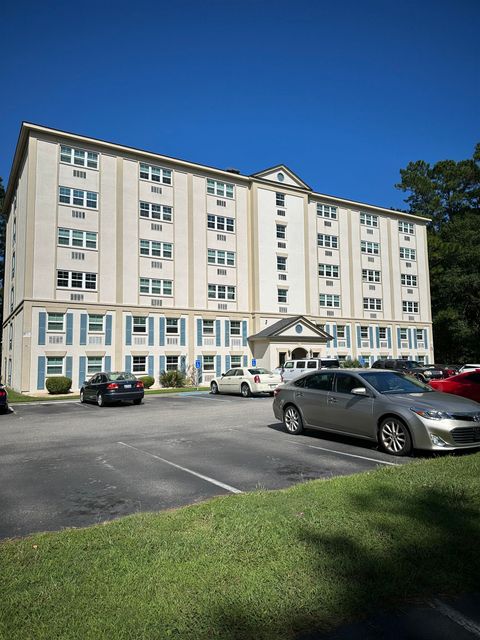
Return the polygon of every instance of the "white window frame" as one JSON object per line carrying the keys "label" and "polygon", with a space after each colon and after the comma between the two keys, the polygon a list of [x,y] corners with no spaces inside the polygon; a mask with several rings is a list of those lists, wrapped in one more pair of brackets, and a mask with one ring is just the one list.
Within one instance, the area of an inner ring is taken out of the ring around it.
{"label": "white window frame", "polygon": [[209,300],[219,300],[236,301],[236,286],[228,285],[223,285],[208,283],[208,291],[207,295]]}
{"label": "white window frame", "polygon": [[202,322],[202,335],[210,337],[215,336],[215,320],[209,319],[204,319]]}
{"label": "white window frame", "polygon": [[319,303],[320,307],[325,308],[340,308],[340,295],[336,294],[329,294],[321,293],[319,296]]}
{"label": "white window frame", "polygon": [[99,155],[98,153],[75,147],[71,147],[66,145],[60,145],[60,162],[63,163],[96,170],[98,169],[98,161]]}
{"label": "white window frame", "polygon": [[406,328],[400,328],[400,341],[407,341],[408,339],[408,329]]}
{"label": "white window frame", "polygon": [[242,368],[242,355],[232,355],[231,358],[230,367],[231,369],[238,368]]}
{"label": "white window frame", "polygon": [[147,334],[147,318],[143,316],[132,316],[132,334]]}
{"label": "white window frame", "polygon": [[164,222],[173,222],[173,207],[144,201],[139,201],[139,214],[141,218]]}
{"label": "white window frame", "polygon": [[410,261],[416,261],[416,250],[408,247],[400,247],[399,250],[400,259],[402,259]]}
{"label": "white window frame", "polygon": [[398,221],[398,226],[399,232],[406,234],[413,235],[415,234],[415,226],[413,223],[401,221]]}
{"label": "white window frame", "polygon": [[337,219],[337,207],[335,206],[317,203],[317,216],[330,219]]}
{"label": "white window frame", "polygon": [[62,186],[59,186],[59,203],[63,205],[71,206],[96,210],[98,209],[98,193],[96,192]]}
{"label": "white window frame", "polygon": [[276,192],[275,195],[276,207],[280,207],[285,208],[285,195],[284,193]]}
{"label": "white window frame", "polygon": [[337,339],[346,339],[346,325],[336,325],[337,335]]}
{"label": "white window frame", "polygon": [[140,239],[139,242],[139,252],[142,257],[147,257],[160,258],[169,260],[173,259],[173,243],[152,240]]}
{"label": "white window frame", "polygon": [[415,329],[416,333],[416,338],[418,342],[424,342],[424,329],[422,328],[417,328]]}
{"label": "white window frame", "polygon": [[364,212],[360,212],[360,224],[363,226],[378,228],[378,216],[376,215]]}
{"label": "white window frame", "polygon": [[238,337],[241,336],[241,321],[239,320],[231,320],[230,323],[230,336]]}
{"label": "white window frame", "polygon": [[338,236],[330,235],[326,234],[322,234],[318,233],[317,236],[317,245],[320,247],[338,249]]}
{"label": "white window frame", "polygon": [[277,291],[277,302],[280,304],[288,304],[288,289],[286,288],[278,288]]}
{"label": "white window frame", "polygon": [[380,327],[378,328],[379,332],[379,339],[382,340],[387,340],[387,327]]}
{"label": "white window frame", "polygon": [[[46,376],[64,376],[64,368],[65,358],[56,356],[46,356]],[[59,362],[61,363],[59,366]]]}
{"label": "white window frame", "polygon": [[104,333],[104,320],[105,316],[102,314],[88,314],[88,333]]}
{"label": "white window frame", "polygon": [[403,313],[416,314],[420,313],[419,312],[419,303],[416,301],[402,301],[402,307]]}
{"label": "white window frame", "polygon": [[381,311],[382,309],[382,299],[378,298],[363,297],[363,309],[365,310],[376,311]]}
{"label": "white window frame", "polygon": [[360,336],[361,340],[369,340],[369,326],[363,325],[361,325],[360,328]]}
{"label": "white window frame", "polygon": [[165,370],[168,371],[177,371],[179,368],[179,356],[177,355],[167,355],[165,361]]}
{"label": "white window frame", "polygon": [[[87,368],[86,372],[88,376],[93,376],[91,375],[97,374],[103,371],[103,356],[87,356]],[[92,362],[95,361],[95,365],[94,362]]]}
{"label": "white window frame", "polygon": [[139,282],[139,291],[140,295],[161,296],[173,297],[173,281],[168,279],[157,279],[140,277]]}
{"label": "white window frame", "polygon": [[235,220],[236,219],[224,216],[219,216],[212,214],[207,214],[207,228],[211,230],[221,231],[224,233],[235,233]]}
{"label": "white window frame", "polygon": [[147,356],[132,356],[132,374],[147,374]]}
{"label": "white window frame", "polygon": [[227,183],[208,178],[206,185],[207,190],[207,194],[214,195],[218,197],[222,197],[232,199],[234,198],[234,185],[231,183]]}
{"label": "white window frame", "polygon": [[179,335],[180,319],[178,318],[166,318],[165,327],[165,331],[166,335],[173,335],[177,336]]}
{"label": "white window frame", "polygon": [[286,272],[287,270],[287,257],[285,256],[281,256],[277,255],[276,257],[277,271]]}
{"label": "white window frame", "polygon": [[[63,313],[47,312],[47,332],[61,333],[65,332],[65,314]],[[58,321],[58,317],[61,317],[61,322]],[[57,319],[54,318],[56,315]]]}
{"label": "white window frame", "polygon": [[232,267],[236,267],[236,257],[235,252],[223,250],[211,249],[207,249],[207,260],[208,264],[213,265],[225,266]]}
{"label": "white window frame", "polygon": [[374,242],[362,240],[361,243],[361,253],[372,255],[380,255],[380,244],[376,242]]}
{"label": "white window frame", "polygon": [[167,185],[172,185],[173,181],[173,173],[171,169],[167,169],[159,166],[141,162],[139,165],[139,176],[141,180],[146,180],[151,182],[155,182]]}
{"label": "white window frame", "polygon": [[418,286],[417,282],[417,275],[413,274],[401,274],[401,285],[403,286],[412,287],[416,287]]}
{"label": "white window frame", "polygon": [[78,248],[90,250],[98,250],[98,234],[95,232],[59,227],[57,231],[57,242],[58,246],[73,248]]}
{"label": "white window frame", "polygon": [[327,278],[338,279],[339,277],[339,265],[325,264],[318,264],[318,273],[319,277],[323,277]]}
{"label": "white window frame", "polygon": [[377,270],[366,269],[362,269],[362,279],[364,282],[375,283],[380,283],[381,281],[381,271]]}
{"label": "white window frame", "polygon": [[202,369],[204,373],[210,373],[215,372],[215,356],[211,355],[203,355]]}
{"label": "white window frame", "polygon": [[[64,288],[89,291],[97,291],[97,274],[95,273],[64,270],[57,270],[57,288]],[[66,281],[66,284],[60,284],[60,281]],[[74,283],[80,283],[80,286],[74,285]],[[93,286],[87,286],[87,284],[93,284]]]}
{"label": "white window frame", "polygon": [[285,240],[286,238],[286,232],[287,226],[283,224],[278,224],[277,222],[276,227],[276,238],[280,240]]}

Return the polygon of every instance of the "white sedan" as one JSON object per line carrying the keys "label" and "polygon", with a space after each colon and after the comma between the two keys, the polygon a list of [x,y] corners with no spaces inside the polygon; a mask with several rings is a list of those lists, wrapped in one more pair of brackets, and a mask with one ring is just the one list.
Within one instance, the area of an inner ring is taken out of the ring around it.
{"label": "white sedan", "polygon": [[220,377],[215,378],[211,381],[210,388],[212,394],[223,393],[235,393],[240,394],[244,397],[248,397],[253,394],[262,393],[269,393],[272,397],[275,388],[281,384],[281,376],[263,368],[235,368],[228,371]]}

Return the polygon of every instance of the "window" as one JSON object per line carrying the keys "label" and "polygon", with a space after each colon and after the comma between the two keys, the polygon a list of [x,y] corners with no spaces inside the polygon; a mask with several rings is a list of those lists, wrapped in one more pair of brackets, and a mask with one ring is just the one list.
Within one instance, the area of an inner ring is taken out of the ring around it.
{"label": "window", "polygon": [[15,272],[15,253],[14,251],[12,255],[11,270],[11,276],[13,279]]}
{"label": "window", "polygon": [[286,271],[287,269],[287,258],[283,256],[277,256],[277,270],[280,271]]}
{"label": "window", "polygon": [[232,320],[231,322],[230,320],[230,335],[233,336],[240,336],[241,334],[241,322]]}
{"label": "window", "polygon": [[417,285],[417,276],[415,275],[405,274],[401,274],[401,284],[405,286],[412,287],[416,287]]}
{"label": "window", "polygon": [[142,374],[146,373],[146,356],[133,356],[132,359],[132,371],[134,374],[137,373]]}
{"label": "window", "polygon": [[173,335],[178,335],[179,331],[178,329],[179,321],[177,318],[167,318],[166,321],[166,334]]}
{"label": "window", "polygon": [[89,168],[98,169],[98,153],[62,145],[60,153],[60,161],[66,163]]}
{"label": "window", "polygon": [[215,371],[214,356],[212,355],[207,355],[203,357],[203,371],[206,373],[210,373]]}
{"label": "window", "polygon": [[305,379],[305,388],[317,390],[328,391],[332,389],[334,374],[329,372],[324,372],[320,373],[316,373],[310,376]]}
{"label": "window", "polygon": [[14,307],[15,299],[15,295],[14,286],[11,287],[10,296],[10,312],[12,312]]}
{"label": "window", "polygon": [[281,239],[282,240],[286,239],[286,225],[278,224],[276,224],[276,235],[277,239]]}
{"label": "window", "polygon": [[172,259],[173,255],[173,244],[171,243],[162,242],[140,239],[140,255],[150,257],[160,257],[166,259]]}
{"label": "window", "polygon": [[361,326],[360,329],[360,336],[362,340],[368,340],[369,338],[369,330],[368,326]]}
{"label": "window", "polygon": [[362,212],[360,212],[360,224],[365,226],[374,227],[378,227],[378,216]]}
{"label": "window", "polygon": [[207,179],[207,193],[213,195],[229,198],[234,198],[234,185],[229,183],[222,182],[211,179]]}
{"label": "window", "polygon": [[324,307],[339,308],[340,306],[340,296],[333,294],[320,294],[319,300],[320,302],[320,307]]}
{"label": "window", "polygon": [[167,222],[172,222],[173,217],[172,208],[171,206],[162,205],[140,201],[139,205],[140,217]]}
{"label": "window", "polygon": [[169,185],[172,184],[172,171],[158,166],[151,165],[144,163],[140,163],[140,178]]}
{"label": "window", "polygon": [[346,332],[345,325],[337,325],[337,338],[340,339],[345,339],[346,337]]}
{"label": "window", "polygon": [[379,255],[379,243],[366,241],[361,241],[361,252],[364,253],[368,254]]}
{"label": "window", "polygon": [[103,332],[103,326],[104,316],[97,314],[88,314],[88,329],[89,333],[96,333]]}
{"label": "window", "polygon": [[97,205],[98,193],[60,186],[59,189],[59,202],[62,204],[72,205],[94,209],[97,209]]}
{"label": "window", "polygon": [[414,224],[412,223],[400,221],[399,220],[398,225],[399,232],[406,234],[414,234]]}
{"label": "window", "polygon": [[416,259],[416,250],[405,247],[400,247],[400,258],[403,259],[415,261]]}
{"label": "window", "polygon": [[47,313],[47,331],[64,332],[64,313]]}
{"label": "window", "polygon": [[203,335],[209,336],[213,336],[214,334],[214,320],[203,320]]}
{"label": "window", "polygon": [[103,358],[100,356],[88,356],[87,359],[87,375],[93,375],[102,371],[103,367]]}
{"label": "window", "polygon": [[231,364],[232,368],[238,368],[242,366],[242,357],[241,355],[237,355],[235,356],[231,356]]}
{"label": "window", "polygon": [[387,338],[387,328],[385,327],[379,327],[379,339],[382,340],[386,340]]}
{"label": "window", "polygon": [[71,229],[59,228],[58,231],[58,245],[86,249],[97,249],[97,233]]}
{"label": "window", "polygon": [[46,366],[46,375],[48,376],[63,375],[63,357],[47,357],[46,360],[47,361]]}
{"label": "window", "polygon": [[418,302],[410,301],[404,301],[402,302],[403,312],[406,313],[415,313],[415,314],[419,312],[419,304]]}
{"label": "window", "polygon": [[336,392],[338,393],[351,394],[352,390],[356,388],[364,388],[364,385],[355,377],[351,375],[340,373],[338,373],[336,377]]}
{"label": "window", "polygon": [[144,317],[133,316],[133,333],[139,334],[140,333],[146,333],[147,331],[147,319]]}
{"label": "window", "polygon": [[173,285],[172,280],[165,280],[146,278],[140,278],[140,294],[154,295],[173,296]]}
{"label": "window", "polygon": [[332,219],[337,219],[337,207],[328,205],[322,204],[317,203],[317,215],[321,217]]}
{"label": "window", "polygon": [[57,287],[73,288],[77,289],[96,290],[97,284],[97,274],[81,272],[58,270],[57,273]]}
{"label": "window", "polygon": [[208,284],[208,299],[228,300],[233,301],[236,299],[236,286],[219,285],[213,284]]}
{"label": "window", "polygon": [[12,236],[12,244],[15,244],[16,240],[16,218],[13,219]]}
{"label": "window", "polygon": [[335,278],[339,277],[339,265],[322,264],[318,264],[318,274],[320,277]]}
{"label": "window", "polygon": [[382,300],[377,298],[370,298],[366,297],[368,298],[363,298],[363,310],[381,311],[382,309]]}
{"label": "window", "polygon": [[207,225],[208,229],[221,231],[235,232],[235,219],[227,217],[208,214],[207,217]]}
{"label": "window", "polygon": [[331,248],[338,248],[338,237],[329,235],[321,234],[317,234],[317,240],[318,246],[322,247]]}
{"label": "window", "polygon": [[178,356],[166,356],[166,371],[174,371],[178,370]]}
{"label": "window", "polygon": [[208,259],[208,264],[212,264],[226,266],[235,266],[235,253],[229,251],[210,249],[208,249],[208,254],[207,261]]}
{"label": "window", "polygon": [[364,269],[362,269],[362,280],[366,282],[376,283],[380,283],[381,281],[381,272],[376,270]]}
{"label": "window", "polygon": [[284,304],[287,303],[288,295],[288,291],[287,289],[279,288],[277,292],[277,299],[278,303]]}
{"label": "window", "polygon": [[276,206],[281,207],[285,207],[285,194],[276,192],[278,193],[274,194],[276,195]]}
{"label": "window", "polygon": [[416,337],[417,341],[423,342],[424,340],[424,330],[422,329],[416,329]]}
{"label": "window", "polygon": [[401,342],[402,341],[407,341],[408,338],[407,333],[408,330],[405,328],[400,328],[400,332],[399,333]]}

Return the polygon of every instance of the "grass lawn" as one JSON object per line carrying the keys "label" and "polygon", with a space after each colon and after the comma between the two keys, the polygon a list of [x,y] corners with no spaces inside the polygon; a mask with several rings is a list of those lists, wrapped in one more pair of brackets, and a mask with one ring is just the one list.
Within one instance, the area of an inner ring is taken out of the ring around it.
{"label": "grass lawn", "polygon": [[281,491],[231,495],[170,512],[137,515],[90,528],[36,535],[0,543],[0,637],[9,640],[107,640],[156,640],[167,638],[195,640],[286,639],[303,630],[330,627],[388,606],[438,593],[457,593],[478,589],[480,572],[480,453],[462,456],[437,458],[359,475],[306,483]]}
{"label": "grass lawn", "polygon": [[[79,394],[73,394],[51,395],[38,397],[22,394],[8,388],[8,403],[39,402],[65,400],[79,400]],[[182,388],[149,389],[145,389],[145,395],[153,395],[171,393],[176,393],[197,391],[208,391],[209,387],[186,387]]]}

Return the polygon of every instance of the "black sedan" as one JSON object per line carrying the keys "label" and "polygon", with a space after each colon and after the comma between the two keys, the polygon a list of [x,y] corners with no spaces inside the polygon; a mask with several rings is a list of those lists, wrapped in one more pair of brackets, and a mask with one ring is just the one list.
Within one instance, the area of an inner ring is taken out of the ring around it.
{"label": "black sedan", "polygon": [[107,404],[122,401],[131,401],[135,404],[141,404],[144,396],[144,384],[132,374],[127,372],[103,372],[95,374],[90,380],[85,381],[80,391],[80,402],[94,401],[101,407]]}
{"label": "black sedan", "polygon": [[8,405],[8,396],[7,391],[4,385],[0,384],[0,412],[5,413],[7,413],[9,408]]}

